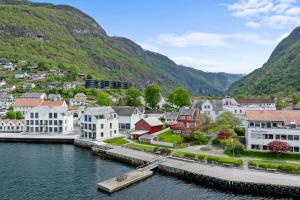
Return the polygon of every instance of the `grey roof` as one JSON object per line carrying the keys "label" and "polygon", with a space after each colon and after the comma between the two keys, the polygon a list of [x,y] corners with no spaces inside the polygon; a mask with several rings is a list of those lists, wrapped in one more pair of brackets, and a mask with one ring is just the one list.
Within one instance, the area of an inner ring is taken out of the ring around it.
{"label": "grey roof", "polygon": [[193,115],[196,110],[199,110],[196,108],[181,108],[179,112],[179,115]]}
{"label": "grey roof", "polygon": [[192,108],[199,108],[197,109],[202,110],[202,105],[204,102],[209,101],[213,106],[213,111],[222,111],[223,109],[223,101],[221,100],[197,100],[199,101],[195,101],[192,106]]}
{"label": "grey roof", "polygon": [[85,110],[85,112],[91,115],[104,115],[112,113],[115,113],[114,109],[112,107],[108,106],[106,107],[87,107]]}
{"label": "grey roof", "polygon": [[166,112],[165,114],[165,118],[168,119],[177,119],[179,114],[179,112]]}
{"label": "grey roof", "polygon": [[25,93],[20,97],[23,98],[39,98],[43,95],[45,94],[43,93]]}
{"label": "grey roof", "polygon": [[150,134],[145,134],[141,136],[140,139],[152,139],[158,137],[156,135]]}
{"label": "grey roof", "polygon": [[294,107],[295,110],[300,110],[300,100]]}
{"label": "grey roof", "polygon": [[148,114],[164,114],[164,111],[160,110],[145,110],[145,112],[143,113]]}
{"label": "grey roof", "polygon": [[131,116],[134,112],[135,111],[139,111],[139,109],[135,107],[127,106],[114,106],[112,107],[119,116]]}
{"label": "grey roof", "polygon": [[147,122],[150,126],[156,126],[163,125],[163,124],[160,120],[155,117],[151,117],[147,118],[143,118],[143,120]]}

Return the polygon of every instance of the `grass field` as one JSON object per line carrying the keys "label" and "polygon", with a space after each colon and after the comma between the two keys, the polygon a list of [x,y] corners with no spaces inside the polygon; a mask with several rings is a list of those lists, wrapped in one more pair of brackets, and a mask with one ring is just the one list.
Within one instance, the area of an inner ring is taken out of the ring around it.
{"label": "grass field", "polygon": [[167,142],[175,144],[179,144],[183,142],[183,140],[181,136],[182,135],[176,134],[174,134],[173,131],[169,130],[165,132],[158,135],[158,141],[165,142]]}
{"label": "grass field", "polygon": [[103,141],[109,144],[116,145],[120,145],[118,146],[123,145],[129,143],[128,141],[121,137],[117,137],[119,138],[114,138]]}

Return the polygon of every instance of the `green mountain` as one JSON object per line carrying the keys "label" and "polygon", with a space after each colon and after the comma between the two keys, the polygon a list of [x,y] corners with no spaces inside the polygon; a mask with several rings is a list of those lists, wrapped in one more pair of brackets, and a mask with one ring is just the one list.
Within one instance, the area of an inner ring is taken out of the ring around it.
{"label": "green mountain", "polygon": [[0,58],[6,58],[16,60],[25,60],[34,63],[44,62],[49,67],[63,66],[64,69],[75,72],[80,72],[91,75],[95,78],[102,79],[126,80],[131,82],[136,86],[142,88],[149,84],[154,82],[160,84],[165,91],[183,85],[194,94],[219,94],[225,91],[234,81],[238,80],[241,76],[232,74],[220,73],[209,73],[186,67],[177,65],[171,60],[165,56],[152,52],[144,50],[139,46],[133,42],[125,38],[108,36],[101,26],[93,19],[79,10],[70,6],[34,3],[23,0],[0,0]]}
{"label": "green mountain", "polygon": [[254,71],[233,84],[232,85],[227,93],[235,94],[256,95],[265,95],[283,93],[291,93],[295,92],[300,91],[300,26],[292,31],[290,35],[281,41],[274,50],[271,55],[268,61],[260,68]]}

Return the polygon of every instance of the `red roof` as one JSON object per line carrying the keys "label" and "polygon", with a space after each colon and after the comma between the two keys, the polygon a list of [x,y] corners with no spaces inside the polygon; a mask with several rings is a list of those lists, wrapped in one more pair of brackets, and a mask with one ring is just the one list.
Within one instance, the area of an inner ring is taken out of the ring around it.
{"label": "red roof", "polygon": [[15,107],[33,107],[44,106],[55,107],[64,106],[64,101],[52,101],[40,99],[16,99],[15,103],[14,104]]}
{"label": "red roof", "polygon": [[283,124],[297,123],[295,124],[300,125],[300,111],[298,110],[248,110],[250,111],[246,111],[246,120],[251,121],[280,121],[285,123]]}
{"label": "red roof", "polygon": [[14,102],[14,106],[19,107],[34,107],[41,106],[44,101],[43,99],[16,99],[15,104]]}
{"label": "red roof", "polygon": [[42,106],[56,107],[63,106],[64,106],[64,101],[53,101],[45,100],[42,104]]}

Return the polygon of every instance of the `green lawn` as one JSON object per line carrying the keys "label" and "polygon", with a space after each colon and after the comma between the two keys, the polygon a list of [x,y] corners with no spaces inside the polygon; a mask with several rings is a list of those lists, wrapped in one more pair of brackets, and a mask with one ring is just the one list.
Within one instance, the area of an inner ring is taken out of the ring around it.
{"label": "green lawn", "polygon": [[300,174],[300,164],[294,163],[278,162],[274,161],[258,160],[250,160],[249,162],[249,166],[262,167],[260,168],[271,169],[276,169],[276,170],[288,173],[291,173]]}
{"label": "green lawn", "polygon": [[158,135],[158,141],[165,142],[167,142],[175,144],[179,144],[183,142],[183,140],[180,134],[174,134],[173,131],[169,130],[165,132]]}
{"label": "green lawn", "polygon": [[119,138],[114,138],[103,141],[109,144],[115,145],[119,145],[120,146],[128,143],[128,141],[121,137],[117,137]]}
{"label": "green lawn", "polygon": [[149,151],[153,151],[155,147],[154,146],[142,145],[130,143],[128,144],[126,144],[125,147],[129,147],[137,150]]}
{"label": "green lawn", "polygon": [[[244,150],[246,151],[241,152],[238,154],[236,154],[236,156],[241,157],[249,157],[259,159],[276,160],[280,160],[282,161],[287,160],[296,161],[300,161],[300,153],[287,153],[277,156],[273,153],[272,152],[254,151]],[[231,156],[232,154],[232,152],[226,152],[224,153]]]}
{"label": "green lawn", "polygon": [[175,155],[177,156],[189,158],[194,159],[212,161],[216,163],[225,164],[232,164],[240,166],[243,165],[243,160],[240,159],[230,158],[215,156],[202,154],[198,154],[186,152],[176,152]]}

